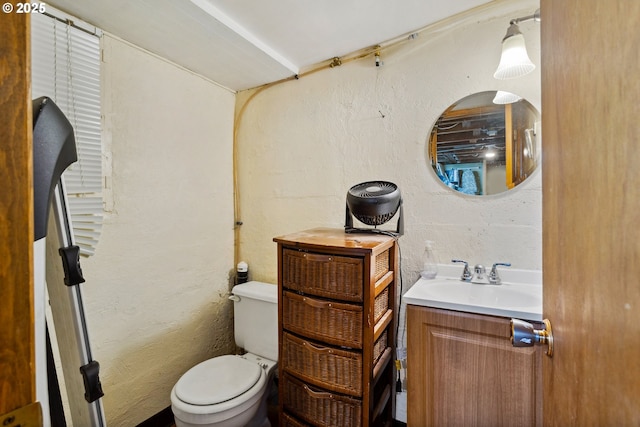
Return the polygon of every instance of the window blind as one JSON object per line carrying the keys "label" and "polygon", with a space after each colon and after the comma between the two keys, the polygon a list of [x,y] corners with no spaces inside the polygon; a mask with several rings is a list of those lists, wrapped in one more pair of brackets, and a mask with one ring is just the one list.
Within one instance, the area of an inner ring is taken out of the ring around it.
{"label": "window blind", "polygon": [[64,113],[74,129],[78,160],[65,171],[62,178],[67,196],[71,224],[73,228],[75,242],[80,248],[81,255],[88,256],[93,255],[101,232],[103,213],[102,190],[101,104],[100,99],[100,42],[98,30],[91,28],[87,30],[76,26],[71,20],[43,14],[33,14],[31,26],[32,52],[32,95],[34,99],[44,95],[50,97]]}

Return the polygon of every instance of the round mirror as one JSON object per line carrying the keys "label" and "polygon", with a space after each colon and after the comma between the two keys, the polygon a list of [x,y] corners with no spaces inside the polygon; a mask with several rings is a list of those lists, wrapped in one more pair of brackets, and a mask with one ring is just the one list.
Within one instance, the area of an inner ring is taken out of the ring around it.
{"label": "round mirror", "polygon": [[430,163],[440,181],[453,190],[470,195],[488,195],[501,193],[516,187],[534,172],[539,161],[540,114],[530,103],[514,94],[500,91],[488,91],[470,95],[458,101],[445,110],[435,123],[431,131],[428,146]]}

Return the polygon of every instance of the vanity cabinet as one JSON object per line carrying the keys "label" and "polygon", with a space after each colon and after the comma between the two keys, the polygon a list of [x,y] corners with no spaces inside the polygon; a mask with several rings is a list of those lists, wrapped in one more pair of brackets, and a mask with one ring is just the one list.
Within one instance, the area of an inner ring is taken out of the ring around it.
{"label": "vanity cabinet", "polygon": [[407,419],[409,427],[448,426],[542,426],[542,358],[545,350],[543,346],[520,348],[513,347],[510,341],[510,319],[506,318],[452,311],[412,305],[407,305],[407,353],[408,395]]}
{"label": "vanity cabinet", "polygon": [[398,258],[397,244],[393,237],[379,234],[347,233],[339,229],[320,228],[274,238],[278,248],[279,372],[279,406],[280,424],[284,426],[338,426],[342,427],[391,426],[393,421],[394,401],[394,368],[396,311],[395,304]]}

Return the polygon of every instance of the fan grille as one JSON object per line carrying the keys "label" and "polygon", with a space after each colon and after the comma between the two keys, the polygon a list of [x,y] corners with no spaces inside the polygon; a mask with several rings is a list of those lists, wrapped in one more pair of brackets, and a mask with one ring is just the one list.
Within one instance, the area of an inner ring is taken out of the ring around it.
{"label": "fan grille", "polygon": [[354,186],[349,190],[352,195],[363,198],[371,198],[378,197],[382,195],[386,195],[396,191],[397,187],[395,184],[389,182],[381,181],[375,181],[358,184]]}
{"label": "fan grille", "polygon": [[395,210],[394,212],[386,214],[371,216],[367,215],[355,214],[354,215],[359,221],[367,225],[374,226],[382,225],[392,219],[395,214]]}

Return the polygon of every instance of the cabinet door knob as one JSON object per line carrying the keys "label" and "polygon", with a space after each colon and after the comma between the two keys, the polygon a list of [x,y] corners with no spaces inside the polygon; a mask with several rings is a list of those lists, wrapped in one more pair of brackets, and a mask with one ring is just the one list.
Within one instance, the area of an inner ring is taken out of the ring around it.
{"label": "cabinet door knob", "polygon": [[535,329],[533,324],[519,319],[511,319],[510,325],[511,329],[511,342],[514,347],[530,347],[536,344],[545,344],[548,346],[546,354],[551,358],[553,355],[553,335],[550,321],[548,319],[544,319],[545,329]]}

